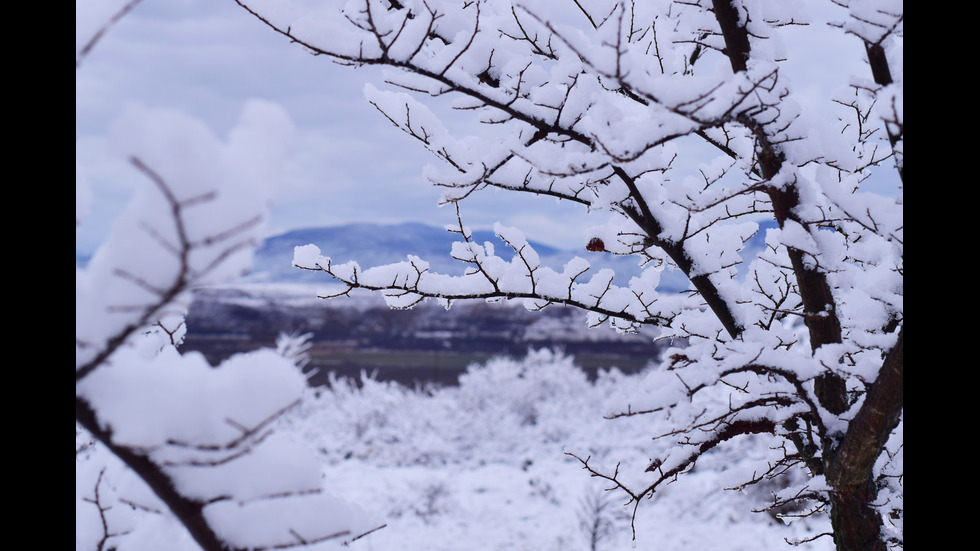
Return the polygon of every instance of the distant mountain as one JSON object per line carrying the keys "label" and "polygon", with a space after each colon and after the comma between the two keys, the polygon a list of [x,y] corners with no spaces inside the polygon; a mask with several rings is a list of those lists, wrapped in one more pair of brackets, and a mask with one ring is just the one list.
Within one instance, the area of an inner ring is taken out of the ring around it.
{"label": "distant mountain", "polygon": [[[391,225],[356,223],[341,226],[312,228],[295,230],[266,239],[256,252],[256,259],[252,279],[267,279],[277,281],[324,281],[324,275],[305,271],[293,267],[292,262],[294,246],[313,244],[319,247],[324,255],[342,263],[353,260],[364,268],[404,261],[409,254],[418,256],[429,262],[433,271],[444,273],[459,273],[464,265],[449,256],[453,242],[460,237],[443,229],[419,223],[406,223]],[[477,242],[494,240],[498,246],[503,246],[490,231],[477,231],[472,235]],[[530,243],[543,257],[556,254],[557,250],[542,244]]]}
{"label": "distant mountain", "polygon": [[[256,252],[253,270],[244,280],[251,282],[328,283],[325,274],[297,269],[292,265],[293,251],[296,246],[313,244],[320,248],[323,254],[338,262],[356,261],[363,269],[403,261],[409,255],[415,255],[429,262],[431,271],[452,275],[461,274],[467,265],[450,257],[452,242],[460,240],[460,235],[439,228],[419,223],[406,223],[391,225],[356,223],[345,225],[294,230],[266,239]],[[588,260],[594,273],[603,268],[615,270],[617,283],[624,285],[641,271],[637,258],[587,251],[584,246],[579,250],[562,250],[529,240],[529,244],[537,251],[542,263],[558,271],[576,255]],[[473,231],[473,240],[479,243],[490,242],[494,244],[496,254],[508,260],[512,258],[514,252],[489,230]],[[663,273],[661,290],[682,290],[688,287],[687,279],[676,270]],[[764,245],[765,228],[775,225],[762,223],[759,231],[748,243],[743,258],[753,258]]]}
{"label": "distant mountain", "polygon": [[[467,268],[466,264],[453,259],[450,255],[453,242],[460,240],[460,236],[443,229],[419,223],[406,223],[391,225],[358,223],[347,225],[294,230],[266,239],[257,251],[253,270],[246,280],[258,282],[325,282],[324,274],[301,270],[292,266],[294,246],[312,244],[319,247],[324,255],[338,262],[356,261],[363,269],[406,260],[407,255],[415,255],[429,262],[431,271],[452,275],[460,274]],[[529,244],[536,250],[543,264],[559,271],[573,257],[580,256],[588,260],[595,271],[607,267],[612,268],[627,281],[630,276],[640,273],[635,259],[587,251],[584,247],[579,251],[564,251],[529,239]],[[494,244],[495,254],[510,261],[514,252],[490,230],[473,231],[473,240],[478,243],[490,242]]]}

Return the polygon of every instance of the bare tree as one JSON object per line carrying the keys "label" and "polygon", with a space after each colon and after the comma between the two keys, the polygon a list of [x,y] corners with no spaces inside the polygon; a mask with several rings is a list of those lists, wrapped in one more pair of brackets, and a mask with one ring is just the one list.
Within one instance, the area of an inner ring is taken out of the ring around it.
{"label": "bare tree", "polygon": [[[421,300],[522,299],[533,309],[563,303],[589,311],[591,322],[627,331],[651,324],[679,343],[620,415],[660,416],[674,428],[657,436],[654,460],[630,458],[606,468],[580,457],[584,467],[639,503],[692,468],[701,456],[737,437],[762,434],[780,455],[743,482],[747,485],[804,470],[810,482],[774,494],[772,506],[799,503],[829,513],[831,533],[841,551],[902,547],[903,275],[903,199],[902,4],[875,0],[828,1],[840,37],[857,37],[870,66],[870,75],[834,75],[844,90],[815,106],[805,102],[785,76],[785,66],[799,61],[784,58],[781,33],[811,23],[806,4],[736,0],[586,1],[515,3],[506,1],[364,0],[300,15],[262,0],[235,0],[265,25],[312,53],[352,67],[376,65],[392,69],[385,83],[395,91],[366,87],[367,98],[392,124],[416,139],[442,163],[428,175],[460,213],[466,198],[487,188],[554,197],[592,212],[615,215],[586,244],[590,250],[637,257],[646,270],[626,286],[615,285],[609,271],[590,275],[587,261],[571,258],[561,271],[543,266],[519,230],[497,226],[497,234],[517,253],[511,262],[497,257],[490,246],[474,242],[460,214],[452,255],[466,267],[462,275],[433,274],[423,258],[371,269],[335,262],[313,245],[297,248],[294,263],[357,288],[383,292],[392,307],[410,307]],[[766,249],[739,278],[740,250],[765,218],[778,225],[766,234]],[[487,125],[478,135],[457,139],[451,131],[445,102]],[[679,295],[658,291],[660,269],[680,269],[690,280],[689,290]],[[837,118],[806,111],[836,107]]]}

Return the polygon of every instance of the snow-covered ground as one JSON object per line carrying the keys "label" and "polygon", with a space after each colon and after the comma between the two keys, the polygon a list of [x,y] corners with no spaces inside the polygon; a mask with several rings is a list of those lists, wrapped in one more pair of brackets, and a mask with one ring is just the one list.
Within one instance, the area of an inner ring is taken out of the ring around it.
{"label": "snow-covered ground", "polygon": [[[589,476],[575,456],[591,457],[590,465],[612,471],[621,460],[620,473],[641,484],[652,453],[651,436],[661,431],[643,416],[608,421],[602,415],[617,407],[617,394],[634,383],[630,377],[610,370],[592,384],[574,364],[574,358],[539,350],[521,361],[499,359],[470,369],[457,388],[410,389],[365,378],[360,386],[344,380],[319,393],[285,419],[283,428],[316,447],[324,461],[324,479],[336,495],[357,504],[378,517],[387,526],[350,545],[365,550],[598,550],[631,549],[631,516],[633,509],[622,492],[605,492],[601,480]],[[751,487],[743,492],[725,490],[771,452],[762,441],[747,439],[705,457],[694,470],[641,503],[635,518],[637,550],[754,550],[794,548],[785,540],[803,540],[830,529],[825,517],[813,517],[786,524],[767,512],[751,512],[764,506],[773,488]],[[828,536],[794,549],[822,550],[834,547]]]}
{"label": "snow-covered ground", "polygon": [[[349,549],[369,551],[552,551],[631,550],[669,551],[798,549],[820,551],[834,548],[828,536],[792,548],[786,541],[804,541],[830,529],[825,515],[787,522],[764,510],[777,486],[760,484],[741,491],[723,489],[742,483],[783,453],[758,436],[733,440],[702,457],[694,469],[641,503],[631,527],[632,508],[622,491],[603,491],[610,485],[584,471],[579,456],[600,472],[611,473],[618,467],[619,476],[637,490],[649,483],[652,474],[645,471],[653,457],[663,457],[664,443],[651,438],[667,430],[645,415],[608,420],[604,416],[623,407],[625,391],[638,385],[641,374],[627,376],[614,369],[601,372],[593,383],[568,355],[540,349],[519,360],[501,358],[470,367],[455,387],[413,389],[363,376],[360,381],[334,379],[331,387],[308,388],[306,399],[279,420],[278,435],[311,448],[321,462],[324,487],[335,496],[358,506],[373,517],[370,526],[385,526],[351,543]],[[76,550],[90,550],[105,542],[122,551],[192,551],[198,547],[138,480],[76,427]],[[316,548],[336,548],[332,542]]]}

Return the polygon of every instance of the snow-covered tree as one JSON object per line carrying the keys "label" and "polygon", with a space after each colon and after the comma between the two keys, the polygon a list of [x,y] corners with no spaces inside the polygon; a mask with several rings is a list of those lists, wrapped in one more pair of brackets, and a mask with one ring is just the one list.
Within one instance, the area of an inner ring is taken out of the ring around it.
{"label": "snow-covered tree", "polygon": [[[646,269],[622,287],[608,270],[590,274],[587,261],[573,257],[561,268],[543,266],[519,229],[496,226],[497,235],[517,253],[509,261],[496,256],[492,244],[474,242],[461,214],[450,229],[460,236],[450,254],[461,262],[460,274],[436,274],[415,255],[400,264],[365,269],[324,256],[315,245],[298,247],[293,261],[301,268],[321,271],[352,288],[380,291],[393,307],[406,308],[422,300],[521,299],[532,309],[562,303],[586,310],[594,326],[605,322],[625,332],[650,324],[675,343],[642,387],[632,391],[614,416],[659,415],[672,429],[654,439],[649,458],[628,458],[606,467],[580,457],[583,467],[625,493],[636,505],[693,468],[702,455],[732,439],[754,434],[772,453],[731,485],[738,488],[762,481],[785,481],[770,504],[826,511],[838,549],[863,550],[902,546],[903,468],[903,164],[902,3],[888,0],[775,1],[753,0],[559,0],[521,3],[504,0],[351,0],[337,4],[235,0],[265,25],[312,53],[352,67],[383,66],[384,84],[364,86],[367,99],[394,125],[416,139],[439,160],[426,176],[444,191],[441,200],[465,212],[465,199],[488,188],[556,198],[597,218],[587,249],[636,257]],[[832,74],[837,90],[819,98],[795,87],[788,75],[807,61],[789,56],[784,35],[808,37],[817,49],[829,30],[855,47],[847,56],[866,59],[866,74]],[[681,270],[690,281],[689,291],[677,295],[657,290],[664,269]],[[766,219],[765,251],[753,260],[739,252]],[[815,17],[830,12],[830,25]]]}
{"label": "snow-covered tree", "polygon": [[[299,402],[307,386],[294,347],[284,340],[279,351],[263,350],[231,358],[213,369],[200,354],[177,352],[185,330],[182,319],[193,288],[234,278],[247,268],[261,232],[291,124],[283,109],[269,102],[255,101],[246,104],[238,123],[225,141],[219,140],[200,122],[172,110],[131,107],[123,112],[110,132],[114,148],[135,168],[131,175],[145,183],[85,268],[76,267],[76,549],[205,549],[211,551],[241,549],[333,548],[377,527],[367,514],[324,492],[319,460],[307,446],[273,431],[276,419]],[[115,17],[108,16],[85,28],[86,13],[78,14],[76,68]],[[76,166],[76,227],[89,211],[91,197],[82,167]],[[129,1],[118,14],[135,4]]]}

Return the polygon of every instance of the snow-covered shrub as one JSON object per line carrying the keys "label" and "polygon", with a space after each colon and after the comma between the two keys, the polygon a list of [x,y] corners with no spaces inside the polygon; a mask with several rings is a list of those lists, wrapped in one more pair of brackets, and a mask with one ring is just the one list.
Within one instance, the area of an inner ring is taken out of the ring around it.
{"label": "snow-covered shrub", "polygon": [[[556,350],[531,350],[523,359],[496,357],[483,364],[472,364],[455,387],[413,389],[390,382],[378,381],[364,372],[358,381],[334,377],[329,386],[312,391],[313,396],[288,417],[287,423],[304,434],[330,462],[355,459],[377,464],[402,465],[426,465],[462,462],[514,462],[534,457],[542,445],[550,446],[557,455],[567,446],[583,449],[600,447],[611,438],[600,438],[583,430],[601,420],[605,400],[624,376],[616,370],[601,372],[596,384],[590,383],[584,371],[574,363],[574,358]],[[609,425],[613,434],[626,424]]]}
{"label": "snow-covered shrub", "polygon": [[[317,448],[323,460],[324,477],[358,502],[368,503],[386,517],[387,528],[370,536],[380,548],[429,549],[444,551],[526,548],[564,550],[615,549],[629,545],[633,508],[607,489],[610,482],[585,477],[580,463],[566,452],[614,465],[624,455],[644,458],[640,473],[660,448],[648,435],[668,430],[668,425],[652,423],[648,417],[603,418],[621,398],[622,389],[639,385],[647,374],[624,374],[616,369],[602,370],[591,384],[571,356],[551,350],[537,350],[520,359],[500,357],[470,366],[457,387],[410,388],[363,374],[359,380],[334,378],[330,387],[309,390],[311,397],[284,418],[279,430],[294,433]],[[729,487],[773,451],[748,438],[706,454],[692,473],[662,491],[670,500],[640,510],[639,541],[668,548],[772,549],[811,535],[809,518],[787,524],[752,509],[764,509],[777,491],[793,491],[775,483],[751,486],[744,492],[724,492],[718,487]],[[528,421],[527,411],[534,411],[534,423]]]}
{"label": "snow-covered shrub", "polygon": [[526,357],[520,360],[498,357],[480,366],[471,366],[466,373],[460,376],[457,401],[460,411],[468,413],[467,417],[472,421],[483,425],[467,432],[478,438],[491,437],[498,432],[534,430],[546,442],[560,442],[566,439],[568,423],[580,414],[583,409],[595,411],[595,408],[581,403],[582,397],[593,395],[586,374],[574,362],[572,357],[547,349],[531,350]]}

